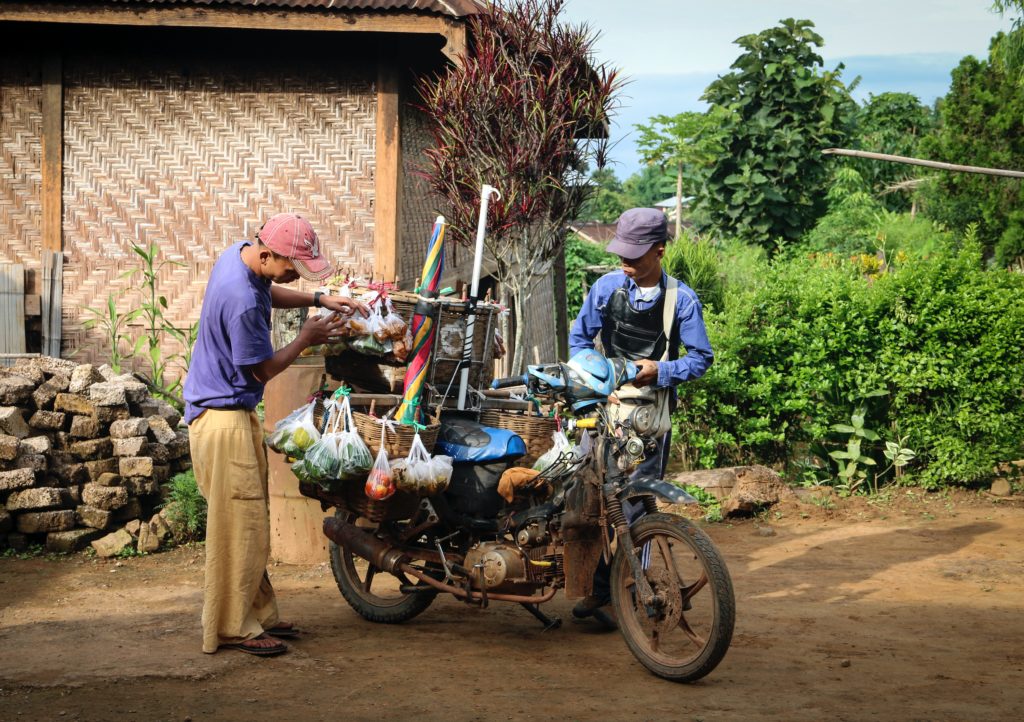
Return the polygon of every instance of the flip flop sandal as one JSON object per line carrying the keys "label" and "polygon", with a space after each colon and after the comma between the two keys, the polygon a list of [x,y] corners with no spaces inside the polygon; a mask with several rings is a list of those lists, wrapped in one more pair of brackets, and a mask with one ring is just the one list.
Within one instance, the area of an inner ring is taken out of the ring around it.
{"label": "flip flop sandal", "polygon": [[275,627],[277,626],[265,629],[264,633],[280,639],[291,639],[298,638],[301,633],[301,629],[293,626],[283,627]]}
{"label": "flip flop sandal", "polygon": [[244,642],[220,645],[219,649],[232,649],[258,656],[273,656],[287,652],[289,648],[286,644],[279,642],[275,645],[263,647],[255,647],[244,643],[254,640],[270,639],[265,633]]}

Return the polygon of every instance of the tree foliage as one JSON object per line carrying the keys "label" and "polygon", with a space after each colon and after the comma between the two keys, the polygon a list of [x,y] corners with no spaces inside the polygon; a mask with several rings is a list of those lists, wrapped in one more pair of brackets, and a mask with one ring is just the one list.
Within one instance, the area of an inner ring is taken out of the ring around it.
{"label": "tree foliage", "polygon": [[[619,83],[617,72],[606,65],[593,63],[594,33],[586,26],[569,25],[559,18],[566,0],[498,0],[485,12],[468,19],[473,46],[440,76],[423,79],[419,84],[422,108],[432,126],[433,143],[426,150],[427,162],[421,173],[435,193],[449,205],[450,236],[469,245],[477,224],[481,185],[496,185],[502,196],[491,203],[486,248],[497,263],[497,274],[506,301],[511,301],[520,319],[536,283],[547,271],[564,244],[567,224],[576,217],[591,188],[571,181],[592,160],[602,168],[608,143],[607,124]],[[523,364],[522,324],[517,326],[512,367],[513,372]]]}
{"label": "tree foliage", "polygon": [[648,125],[638,124],[634,126],[638,132],[637,147],[643,160],[649,164],[673,171],[676,175],[676,238],[681,237],[682,205],[682,196],[696,196],[700,187],[699,169],[707,167],[720,149],[717,145],[718,134],[713,132],[718,114],[710,111],[706,113],[692,112],[683,112],[673,116],[660,115],[652,117]]}
{"label": "tree foliage", "polygon": [[776,27],[737,39],[736,43],[746,51],[732,64],[732,72],[718,79],[708,87],[703,98],[723,110],[721,132],[722,151],[706,174],[701,201],[714,225],[725,234],[736,235],[770,248],[779,240],[796,241],[825,212],[824,191],[830,173],[820,150],[843,142],[855,107],[840,77],[842,64],[832,71],[822,71],[823,60],[814,49],[824,43],[809,20],[786,19]]}
{"label": "tree foliage", "polygon": [[[921,140],[934,128],[936,121],[935,114],[912,94],[890,92],[871,96],[856,112],[855,147],[868,151],[917,158]],[[853,158],[844,161],[856,170],[868,185],[870,190],[889,210],[902,211],[911,209],[912,189],[897,191],[893,187],[922,175],[920,167]]]}
{"label": "tree foliage", "polygon": [[613,223],[627,209],[622,182],[618,180],[613,170],[607,167],[593,172],[589,181],[594,185],[592,194],[587,198],[580,211],[578,219],[588,221],[596,221],[604,223]]}
{"label": "tree foliage", "polygon": [[[1010,169],[1024,169],[1024,89],[995,57],[1002,35],[994,39],[990,56],[986,61],[966,56],[953,71],[951,88],[940,107],[940,125],[937,132],[922,142],[923,152],[930,158],[952,163]],[[977,223],[979,237],[987,252],[994,254],[998,262],[1007,264],[1024,255],[1024,185],[1020,180],[966,173],[941,173],[926,195],[926,210],[930,216],[954,229],[963,229]]]}

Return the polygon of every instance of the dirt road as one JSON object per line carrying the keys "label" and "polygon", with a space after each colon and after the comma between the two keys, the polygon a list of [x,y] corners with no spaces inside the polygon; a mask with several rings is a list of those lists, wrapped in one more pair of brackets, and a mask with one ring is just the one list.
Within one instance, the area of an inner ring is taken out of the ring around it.
{"label": "dirt road", "polygon": [[679,686],[650,676],[629,654],[619,635],[570,621],[570,604],[560,596],[547,608],[567,620],[561,629],[547,633],[521,608],[497,605],[481,611],[442,597],[419,618],[400,626],[377,626],[362,621],[344,604],[327,566],[272,568],[284,616],[310,632],[286,656],[264,660],[235,652],[201,655],[198,624],[203,566],[201,546],[117,562],[78,556],[60,560],[4,558],[0,568],[0,720],[389,720],[396,719],[751,720],[1019,720],[1024,708],[1024,501],[995,503],[972,496],[905,496],[888,505],[849,503],[831,512],[814,505],[791,506],[758,520],[707,526],[731,566],[739,612],[733,644],[721,667],[699,683]]}

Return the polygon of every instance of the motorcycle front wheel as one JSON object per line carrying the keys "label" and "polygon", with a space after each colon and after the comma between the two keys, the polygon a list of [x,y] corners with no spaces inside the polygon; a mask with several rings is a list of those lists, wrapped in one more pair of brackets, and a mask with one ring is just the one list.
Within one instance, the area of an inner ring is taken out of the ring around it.
{"label": "motorcycle front wheel", "polygon": [[735,600],[731,581],[725,562],[709,537],[688,520],[673,514],[657,513],[642,517],[630,527],[635,548],[640,549],[640,561],[646,578],[656,596],[654,604],[645,607],[640,601],[635,580],[624,550],[618,549],[613,558],[611,574],[612,598],[620,630],[629,649],[640,662],[655,675],[672,681],[691,682],[706,676],[721,662],[730,644],[735,620]]}
{"label": "motorcycle front wheel", "polygon": [[[371,563],[355,555],[347,549],[331,541],[329,545],[331,568],[340,592],[349,605],[362,617],[372,622],[390,624],[405,622],[426,610],[438,594],[416,579],[416,585],[426,587],[423,592],[403,593],[398,585],[413,585],[413,581],[404,576],[396,577],[383,572]],[[338,511],[336,515],[351,523],[355,523],[354,515]],[[379,533],[368,528],[367,533]]]}

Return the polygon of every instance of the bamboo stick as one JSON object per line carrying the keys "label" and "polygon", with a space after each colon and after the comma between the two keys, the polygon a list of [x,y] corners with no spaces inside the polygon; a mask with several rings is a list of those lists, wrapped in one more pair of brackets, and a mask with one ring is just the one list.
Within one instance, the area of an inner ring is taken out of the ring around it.
{"label": "bamboo stick", "polygon": [[828,148],[821,152],[826,155],[838,155],[901,163],[958,172],[962,172],[991,175],[1014,178],[1024,178],[1024,171],[1019,171],[953,164],[949,163],[912,158],[894,155],[838,148]]}

